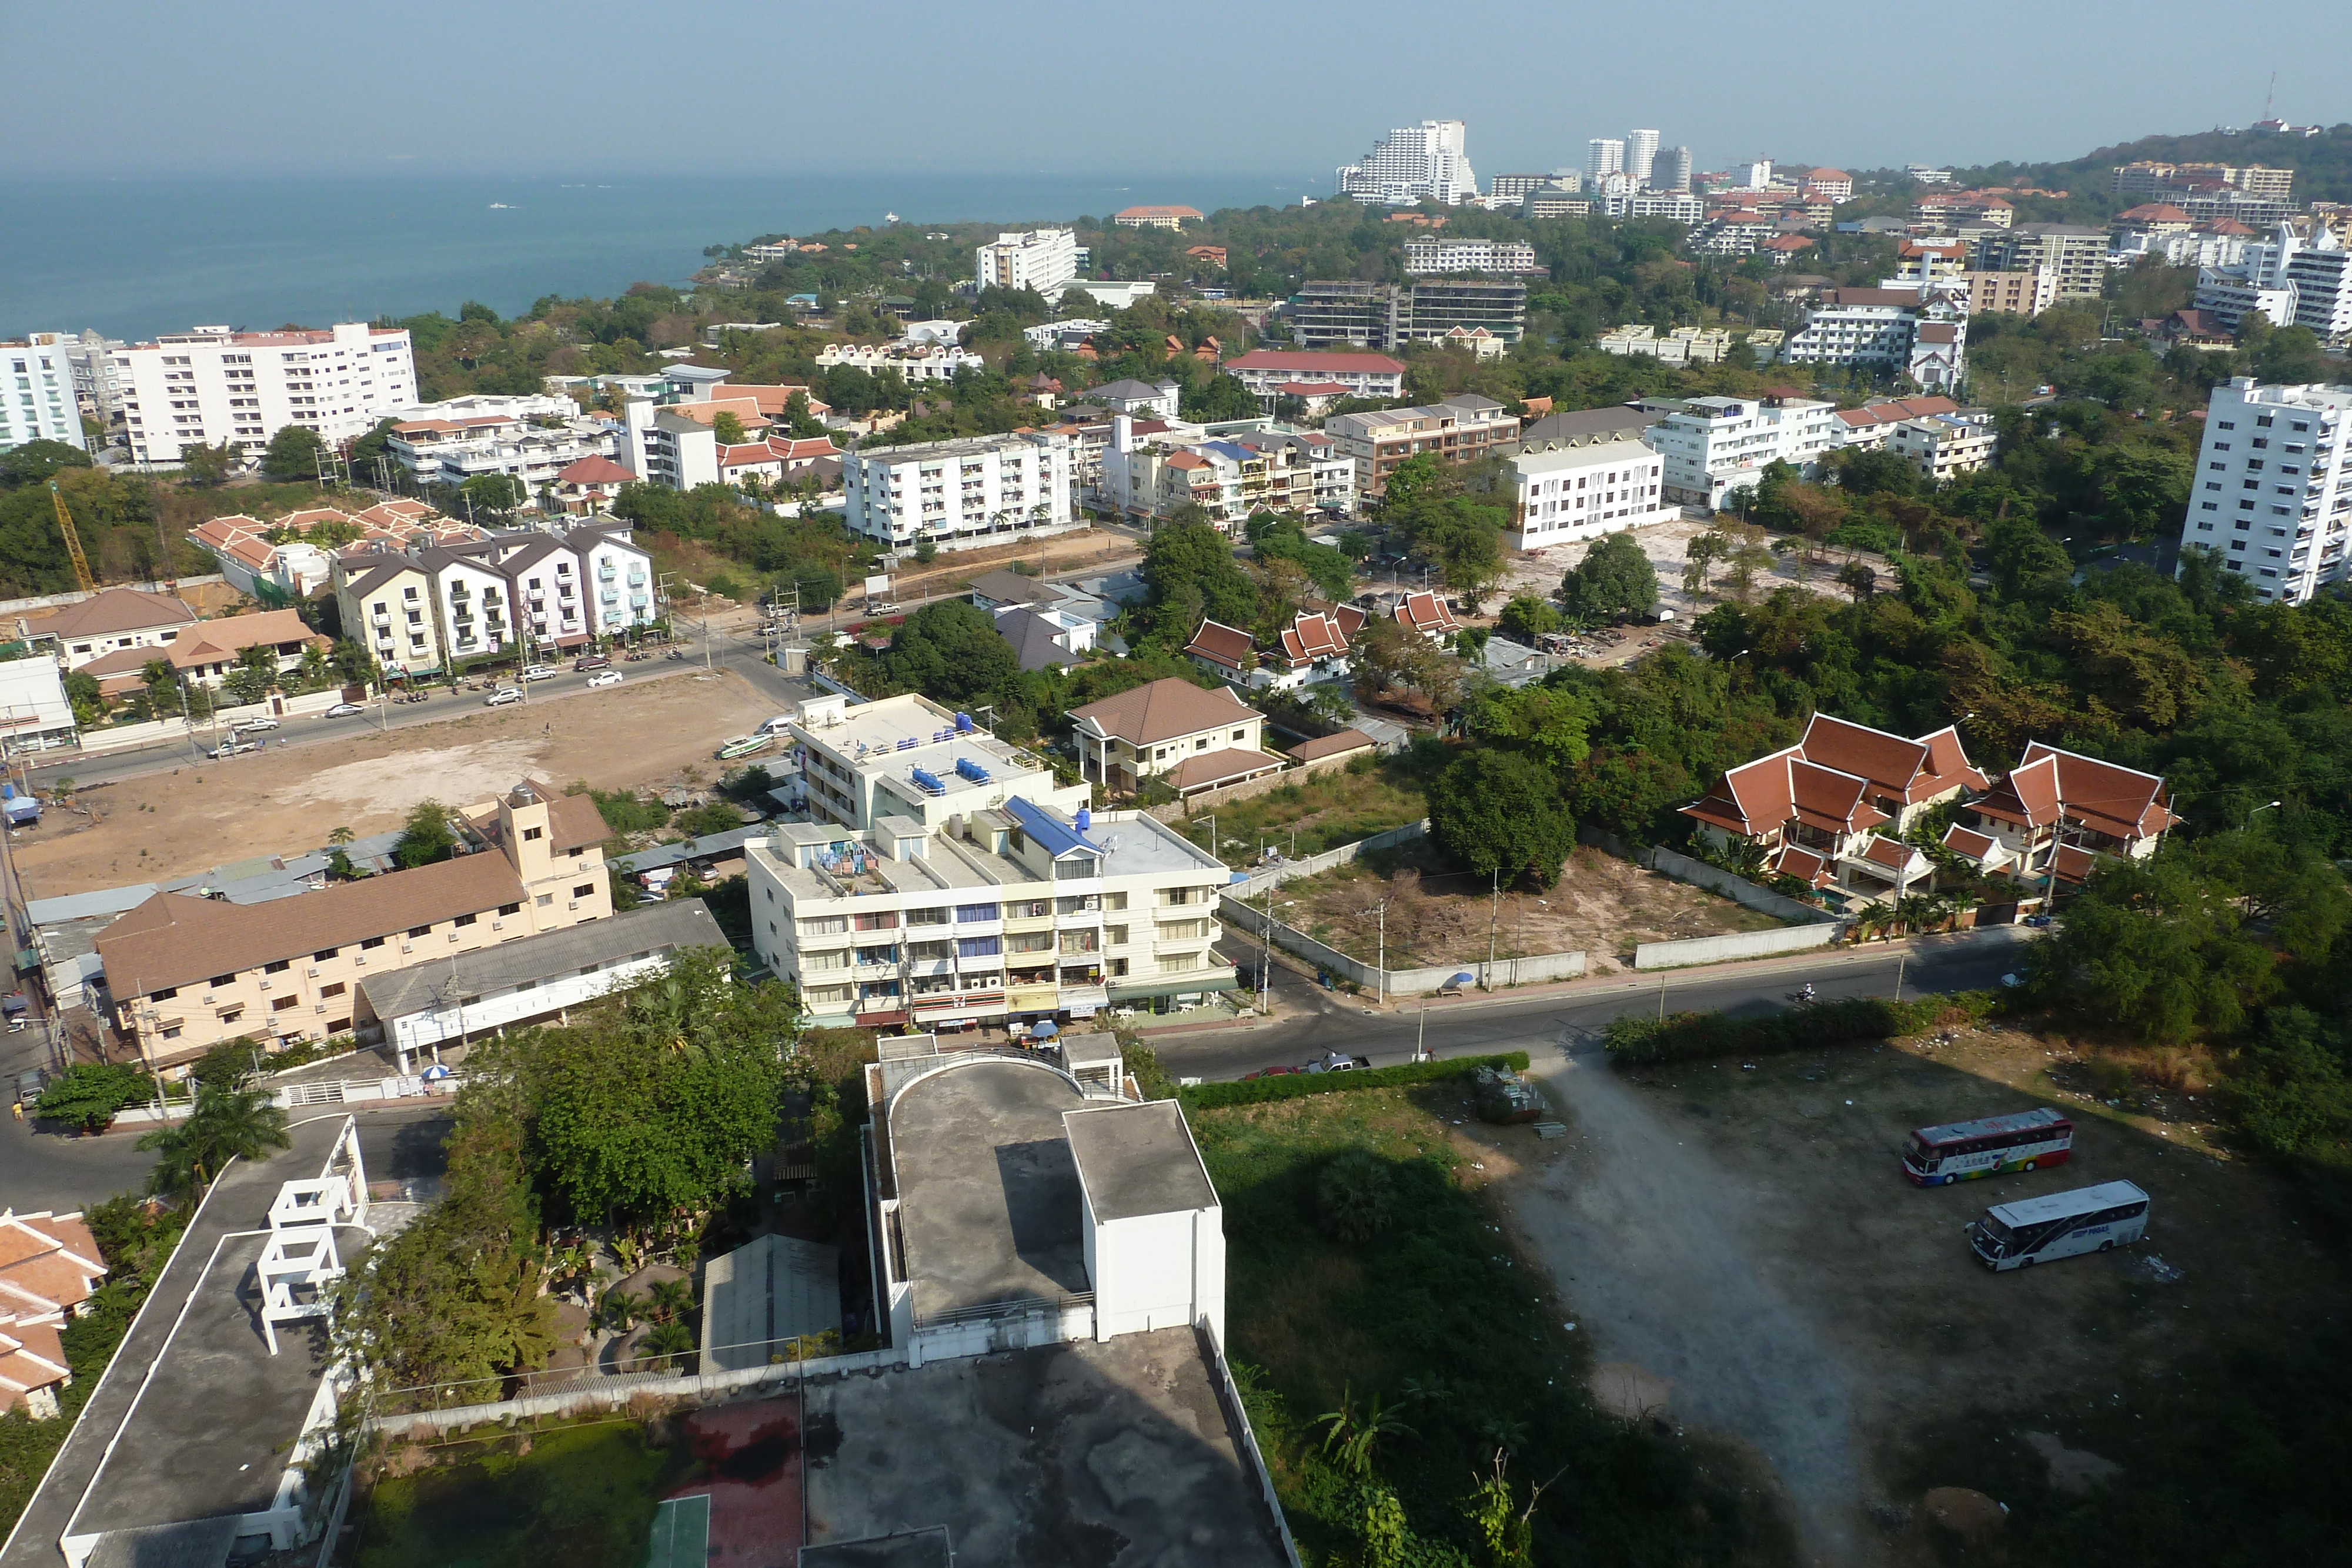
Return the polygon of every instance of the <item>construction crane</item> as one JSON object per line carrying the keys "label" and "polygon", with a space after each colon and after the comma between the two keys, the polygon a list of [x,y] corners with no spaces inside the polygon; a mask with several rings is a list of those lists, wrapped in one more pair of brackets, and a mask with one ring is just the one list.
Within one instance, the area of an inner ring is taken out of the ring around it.
{"label": "construction crane", "polygon": [[96,587],[83,549],[58,485],[53,479],[48,485],[61,533],[68,549],[79,589],[85,593],[96,593]]}

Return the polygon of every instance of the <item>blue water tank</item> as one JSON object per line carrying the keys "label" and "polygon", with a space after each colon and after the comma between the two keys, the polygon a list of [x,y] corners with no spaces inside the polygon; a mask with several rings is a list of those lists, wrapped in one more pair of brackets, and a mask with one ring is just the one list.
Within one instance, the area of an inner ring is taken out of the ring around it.
{"label": "blue water tank", "polygon": [[939,778],[925,769],[918,768],[910,769],[911,780],[929,795],[940,795],[945,792],[944,785]]}
{"label": "blue water tank", "polygon": [[973,721],[968,713],[959,711],[955,716],[955,725],[958,734],[970,734],[973,727]]}
{"label": "blue water tank", "polygon": [[1076,813],[1075,821],[1076,831],[1082,835],[1089,831],[1091,827],[1091,810],[1087,808],[1080,808]]}

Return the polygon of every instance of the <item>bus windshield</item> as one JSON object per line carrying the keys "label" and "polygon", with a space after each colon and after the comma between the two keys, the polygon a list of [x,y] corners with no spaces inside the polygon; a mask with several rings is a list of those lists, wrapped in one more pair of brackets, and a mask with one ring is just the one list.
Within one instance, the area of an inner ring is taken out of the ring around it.
{"label": "bus windshield", "polygon": [[1998,1255],[2006,1255],[2014,1235],[2010,1228],[1997,1218],[1988,1214],[1979,1220],[1979,1226],[1990,1250]]}

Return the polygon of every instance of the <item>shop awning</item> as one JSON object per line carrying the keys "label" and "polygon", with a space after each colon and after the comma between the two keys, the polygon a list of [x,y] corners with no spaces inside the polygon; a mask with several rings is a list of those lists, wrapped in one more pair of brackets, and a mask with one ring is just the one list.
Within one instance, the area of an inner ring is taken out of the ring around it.
{"label": "shop awning", "polygon": [[1155,998],[1188,994],[1232,990],[1239,988],[1239,980],[1230,970],[1206,970],[1192,977],[1162,977],[1152,981],[1131,984],[1113,984],[1109,988],[1109,999],[1115,1003]]}

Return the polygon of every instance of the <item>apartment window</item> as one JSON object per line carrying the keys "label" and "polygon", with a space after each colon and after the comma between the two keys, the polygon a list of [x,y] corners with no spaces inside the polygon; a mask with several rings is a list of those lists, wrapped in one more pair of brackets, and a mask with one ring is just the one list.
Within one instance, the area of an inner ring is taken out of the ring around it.
{"label": "apartment window", "polygon": [[525,841],[538,841],[543,837],[543,830],[537,827],[530,827],[523,830],[522,837]]}
{"label": "apartment window", "polygon": [[478,917],[475,914],[467,914],[457,917],[452,923],[454,926],[460,927],[471,926],[477,923]]}
{"label": "apartment window", "polygon": [[536,907],[547,907],[551,906],[553,894],[541,894],[537,895],[536,902]]}
{"label": "apartment window", "polygon": [[499,906],[498,913],[499,916],[512,915],[520,912],[521,906],[519,902],[506,904]]}
{"label": "apartment window", "polygon": [[960,924],[982,923],[1000,919],[1000,907],[996,903],[956,906],[956,921]]}
{"label": "apartment window", "polygon": [[221,988],[233,984],[238,977],[233,972],[228,974],[213,977],[206,984],[215,988]]}
{"label": "apartment window", "polygon": [[177,996],[177,988],[167,988],[149,995],[150,1002],[159,1002],[171,999]]}
{"label": "apartment window", "polygon": [[335,982],[320,988],[319,995],[322,998],[331,998],[343,995],[347,988],[343,982]]}
{"label": "apartment window", "polygon": [[363,939],[360,946],[363,951],[378,949],[384,946],[386,938],[379,936]]}
{"label": "apartment window", "polygon": [[967,958],[999,956],[1002,950],[1001,939],[995,936],[958,938],[956,944],[958,958]]}
{"label": "apartment window", "polygon": [[324,962],[339,956],[340,947],[330,947],[326,949],[317,951],[313,955],[314,961]]}
{"label": "apartment window", "polygon": [[290,968],[290,960],[280,960],[269,963],[264,966],[263,973],[272,975],[286,972]]}
{"label": "apartment window", "polygon": [[802,919],[799,923],[800,933],[803,936],[834,935],[846,932],[849,927],[845,915]]}
{"label": "apartment window", "polygon": [[855,930],[866,931],[896,929],[898,924],[898,915],[896,912],[886,911],[856,915],[853,918],[853,926]]}
{"label": "apartment window", "polygon": [[273,1012],[285,1012],[299,1005],[300,998],[297,996],[286,996],[273,1000],[271,1005]]}
{"label": "apartment window", "polygon": [[411,928],[406,932],[406,936],[411,938],[419,938],[429,935],[432,928],[429,924],[416,927]]}
{"label": "apartment window", "polygon": [[219,1021],[224,1024],[234,1024],[241,1021],[246,1009],[241,1006],[223,1009],[219,1015]]}
{"label": "apartment window", "polygon": [[162,1031],[163,1038],[168,1040],[179,1039],[184,1031],[182,1026],[174,1024],[165,1027]]}
{"label": "apartment window", "polygon": [[594,883],[577,884],[572,890],[572,896],[575,898],[583,898],[592,896],[594,891]]}
{"label": "apartment window", "polygon": [[943,907],[911,909],[907,912],[907,922],[909,926],[920,926],[944,925],[950,923],[950,911]]}
{"label": "apartment window", "polygon": [[1231,739],[1237,743],[1244,741],[1246,737],[1246,729],[1237,728],[1231,732]]}

